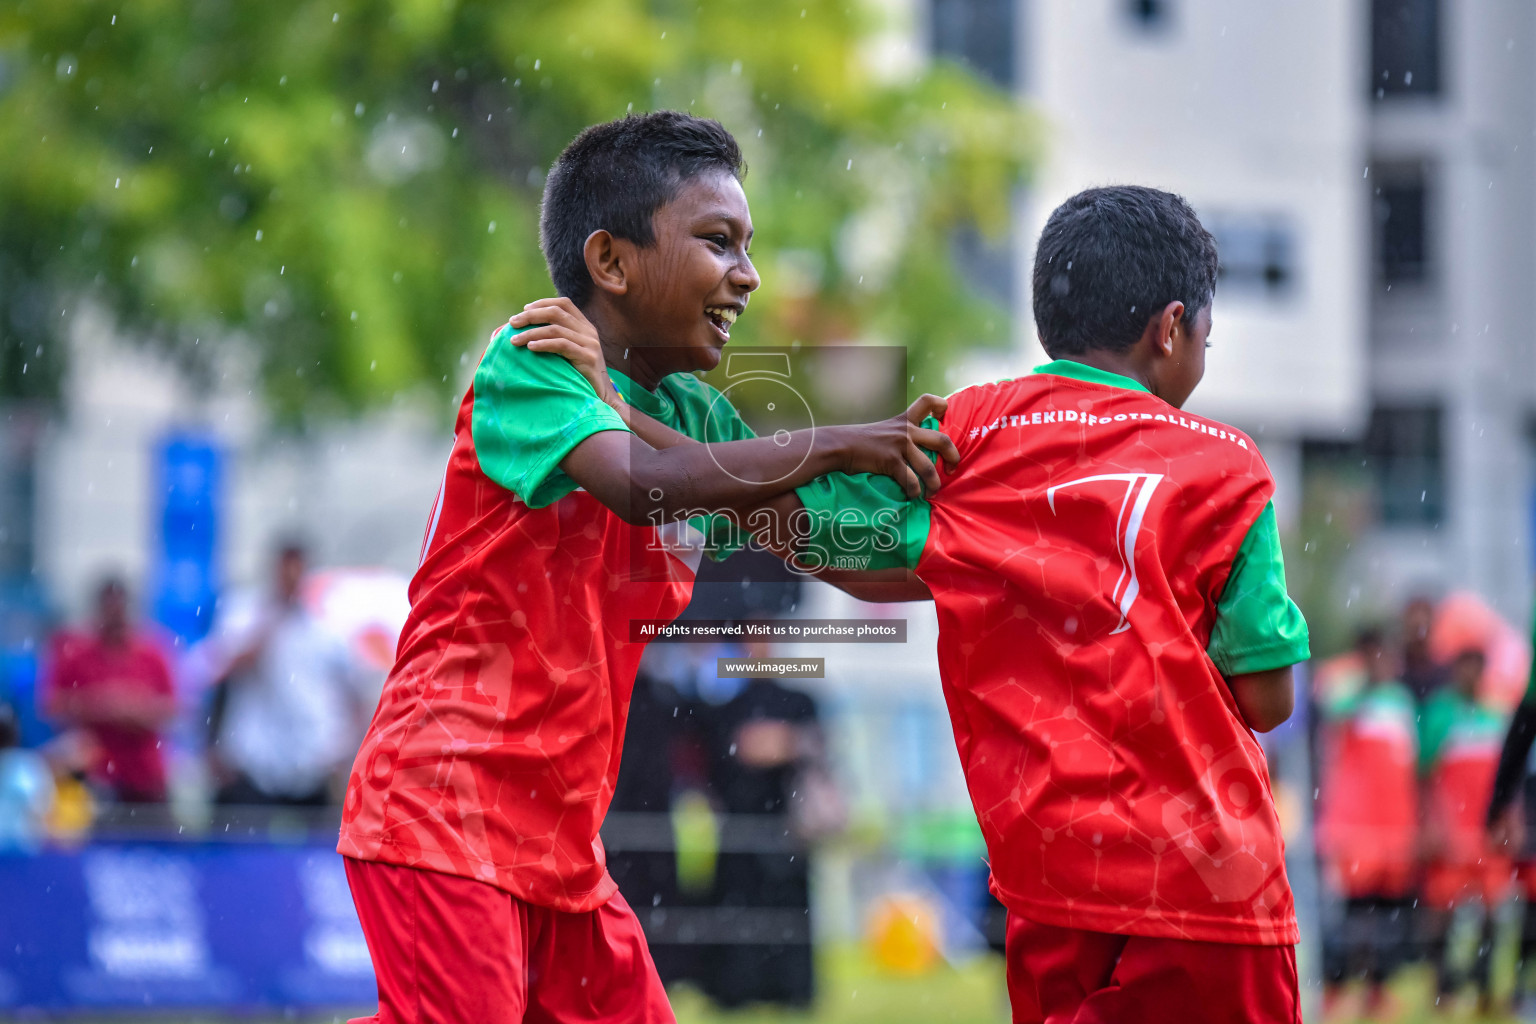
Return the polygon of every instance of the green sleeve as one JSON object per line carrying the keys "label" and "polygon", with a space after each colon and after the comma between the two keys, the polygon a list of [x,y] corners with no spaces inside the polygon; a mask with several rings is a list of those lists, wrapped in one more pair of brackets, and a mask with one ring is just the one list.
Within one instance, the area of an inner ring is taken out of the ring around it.
{"label": "green sleeve", "polygon": [[1457,720],[1459,710],[1455,698],[1442,690],[1431,695],[1425,703],[1419,720],[1419,769],[1421,775],[1427,775],[1434,765]]}
{"label": "green sleeve", "polygon": [[545,507],[575,490],[578,485],[559,469],[559,463],[583,440],[596,432],[628,429],[618,413],[598,398],[591,386],[564,357],[548,353],[536,353],[510,343],[514,330],[504,326],[492,339],[474,377],[471,432],[481,470],[496,483],[509,490],[530,507]]}
{"label": "green sleeve", "polygon": [[1216,608],[1216,618],[1207,652],[1222,673],[1227,676],[1272,670],[1307,660],[1310,655],[1308,628],[1302,614],[1287,593],[1283,560],[1273,504],[1268,504],[1247,534],[1233,562],[1232,570]]}
{"label": "green sleeve", "polygon": [[[834,473],[812,481],[796,491],[806,511],[802,522],[792,525],[794,535],[803,538],[801,561],[815,570],[826,567],[865,570],[896,568],[915,568],[926,544],[930,525],[930,507],[925,499],[909,499],[897,481],[883,475]],[[942,426],[935,417],[927,417],[921,426],[937,430]]]}

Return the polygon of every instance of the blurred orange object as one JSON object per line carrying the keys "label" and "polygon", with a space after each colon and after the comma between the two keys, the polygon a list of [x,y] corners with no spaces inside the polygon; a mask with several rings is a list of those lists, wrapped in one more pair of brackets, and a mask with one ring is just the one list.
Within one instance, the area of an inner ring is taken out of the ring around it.
{"label": "blurred orange object", "polygon": [[931,901],[919,895],[907,893],[892,893],[876,899],[870,919],[870,941],[875,961],[883,970],[902,975],[918,975],[931,969],[940,959],[940,914]]}
{"label": "blurred orange object", "polygon": [[1486,658],[1482,698],[1494,707],[1507,712],[1518,704],[1526,692],[1532,655],[1530,643],[1526,636],[1506,621],[1479,596],[1468,591],[1457,591],[1446,596],[1437,607],[1429,639],[1431,656],[1438,662],[1447,663],[1459,653],[1470,648],[1482,650]]}

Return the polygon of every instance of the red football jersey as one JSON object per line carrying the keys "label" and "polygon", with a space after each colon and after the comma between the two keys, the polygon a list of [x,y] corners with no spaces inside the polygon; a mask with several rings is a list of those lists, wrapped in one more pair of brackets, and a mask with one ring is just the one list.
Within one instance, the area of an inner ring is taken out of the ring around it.
{"label": "red football jersey", "polygon": [[968,388],[951,397],[943,426],[959,446],[962,461],[931,501],[931,523],[917,570],[936,596],[943,686],[971,796],[990,852],[994,892],[1007,907],[1035,921],[1071,928],[1230,943],[1294,944],[1298,936],[1280,831],[1263,754],[1207,652],[1216,609],[1237,550],[1272,496],[1272,477],[1250,438],[1224,425],[1179,411],[1146,392],[1038,372],[1022,379]]}
{"label": "red football jersey", "polygon": [[1417,761],[1417,708],[1411,691],[1398,682],[1382,682],[1337,701],[1321,733],[1323,750],[1316,821],[1319,851],[1336,884],[1349,896],[1400,896],[1408,891],[1417,857],[1420,819]]}
{"label": "red football jersey", "polygon": [[[505,329],[494,338],[459,411],[455,441],[410,596],[412,609],[400,637],[396,661],[349,778],[338,851],[349,857],[432,870],[488,882],[527,902],[567,912],[588,912],[615,893],[599,834],[617,777],[628,706],[643,644],[630,642],[630,619],[671,620],[687,605],[704,535],[682,521],[662,527],[629,525],[558,470],[559,461],[586,435],[624,425],[564,359],[513,346]],[[726,402],[690,374],[672,375],[652,394],[613,374],[630,401],[678,429],[705,440],[751,435]]]}

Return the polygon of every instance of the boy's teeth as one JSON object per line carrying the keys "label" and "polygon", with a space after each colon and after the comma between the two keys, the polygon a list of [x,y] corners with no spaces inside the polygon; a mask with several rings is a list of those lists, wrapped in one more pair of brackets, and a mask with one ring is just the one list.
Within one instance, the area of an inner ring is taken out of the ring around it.
{"label": "boy's teeth", "polygon": [[724,320],[727,326],[733,325],[737,317],[737,310],[731,307],[710,307],[706,309],[706,313]]}

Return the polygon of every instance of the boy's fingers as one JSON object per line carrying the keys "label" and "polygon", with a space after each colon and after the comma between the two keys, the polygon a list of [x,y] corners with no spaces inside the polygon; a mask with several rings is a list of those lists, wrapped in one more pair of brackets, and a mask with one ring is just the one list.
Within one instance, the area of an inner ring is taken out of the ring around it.
{"label": "boy's fingers", "polygon": [[519,313],[515,314],[510,322],[516,326],[532,323],[548,323],[563,322],[565,318],[565,312],[557,306],[549,305],[542,303],[532,304]]}
{"label": "boy's fingers", "polygon": [[514,336],[511,340],[514,345],[526,345],[532,341],[566,337],[565,329],[557,325],[542,325],[530,329]]}
{"label": "boy's fingers", "polygon": [[907,410],[907,416],[910,422],[917,424],[930,415],[942,419],[947,407],[947,398],[930,394],[924,394],[912,403]]}
{"label": "boy's fingers", "polygon": [[926,492],[931,494],[939,489],[942,484],[936,467],[923,450],[909,440],[907,455],[907,461],[910,467],[915,470],[921,480]]}
{"label": "boy's fingers", "polygon": [[952,439],[945,433],[939,430],[913,427],[909,429],[909,437],[920,447],[937,454],[952,466],[959,462],[958,450]]}
{"label": "boy's fingers", "polygon": [[537,339],[529,343],[528,347],[530,351],[553,353],[564,357],[574,363],[581,354],[580,347],[565,339],[557,338],[550,338],[546,339]]}

